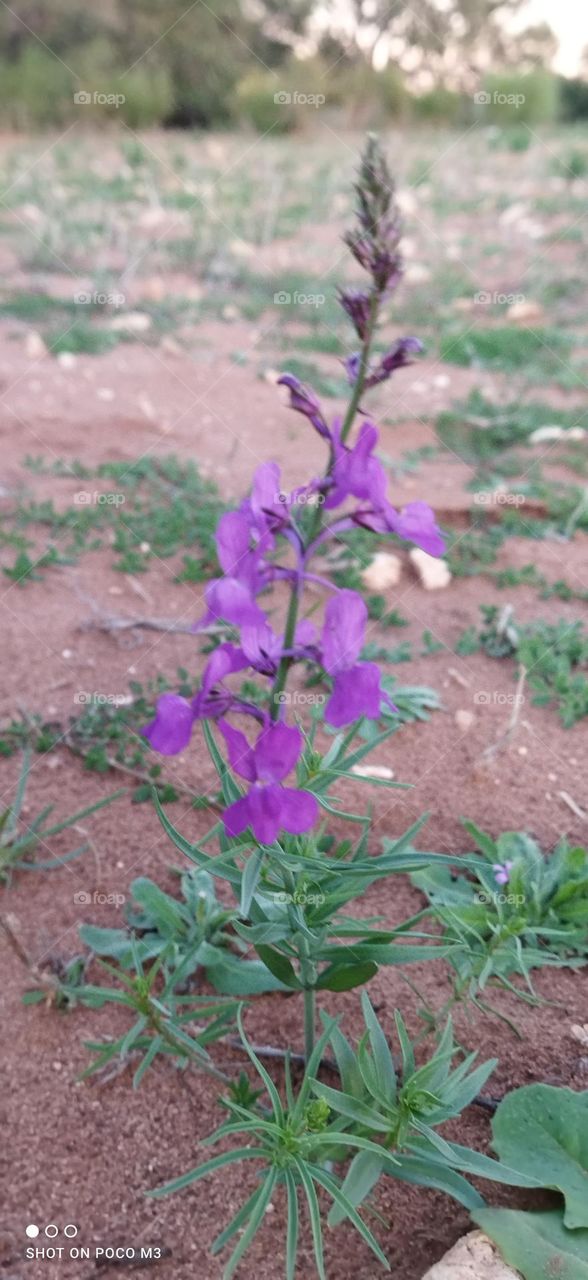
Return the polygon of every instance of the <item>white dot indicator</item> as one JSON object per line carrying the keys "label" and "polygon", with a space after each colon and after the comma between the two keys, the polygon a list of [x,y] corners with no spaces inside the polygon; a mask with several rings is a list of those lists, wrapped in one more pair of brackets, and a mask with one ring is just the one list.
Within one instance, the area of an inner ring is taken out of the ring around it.
{"label": "white dot indicator", "polygon": [[26,1226],[25,1234],[30,1238],[36,1238],[39,1234],[39,1227],[35,1224],[30,1224]]}
{"label": "white dot indicator", "polygon": [[52,1238],[56,1237],[59,1233],[59,1229],[57,1225],[53,1224],[48,1224],[45,1228],[45,1236]]}

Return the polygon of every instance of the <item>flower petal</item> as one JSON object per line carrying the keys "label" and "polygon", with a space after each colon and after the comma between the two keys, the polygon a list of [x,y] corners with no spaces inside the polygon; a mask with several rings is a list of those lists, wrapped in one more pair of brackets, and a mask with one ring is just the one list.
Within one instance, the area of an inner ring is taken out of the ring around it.
{"label": "flower petal", "polygon": [[216,532],[216,542],[218,558],[220,564],[225,573],[233,576],[248,553],[250,548],[250,532],[248,523],[245,517],[240,511],[226,512],[219,521]]}
{"label": "flower petal", "polygon": [[233,727],[225,721],[220,721],[218,726],[222,733],[227,746],[229,761],[232,769],[242,777],[249,781],[254,781],[257,776],[256,772],[254,752],[243,733]]}
{"label": "flower petal", "polygon": [[274,723],[261,731],[254,749],[256,774],[260,781],[274,783],[282,780],[292,770],[300,755],[303,743],[302,734],[298,728],[290,727],[283,723]]}
{"label": "flower petal", "polygon": [[237,626],[250,625],[258,625],[265,620],[265,616],[260,608],[256,603],[250,591],[244,584],[233,577],[213,580],[206,589],[205,596],[208,607],[209,615],[216,620],[224,620]]}
{"label": "flower petal", "polygon": [[174,755],[185,749],[189,744],[195,716],[191,703],[179,695],[164,692],[157,701],[155,718],[140,731],[148,739],[153,749],[164,755]]}
{"label": "flower petal", "polygon": [[342,589],[327,603],[322,639],[323,664],[328,673],[334,675],[353,666],[363,647],[365,627],[368,615],[366,605],[358,593],[348,589]]}
{"label": "flower petal", "polygon": [[379,719],[382,695],[380,684],[380,670],[376,663],[361,663],[335,675],[333,692],[325,710],[325,720],[335,727],[344,726],[363,716],[373,719]]}
{"label": "flower petal", "polygon": [[281,826],[290,833],[297,834],[302,833],[310,829],[318,819],[319,809],[316,797],[306,790],[281,787],[280,792],[280,816]]}

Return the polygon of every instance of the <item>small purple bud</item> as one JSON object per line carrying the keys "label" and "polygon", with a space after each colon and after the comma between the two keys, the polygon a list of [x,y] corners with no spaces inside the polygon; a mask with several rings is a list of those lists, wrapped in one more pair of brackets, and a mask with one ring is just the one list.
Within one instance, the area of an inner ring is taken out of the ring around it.
{"label": "small purple bud", "polygon": [[510,873],[514,863],[512,860],[507,860],[503,863],[493,864],[494,877],[495,881],[498,885],[504,885],[508,883],[510,878]]}
{"label": "small purple bud", "polygon": [[371,296],[367,291],[353,288],[347,288],[340,291],[339,296],[339,302],[352,322],[361,341],[365,341],[369,326],[371,307]]}
{"label": "small purple bud", "polygon": [[302,383],[298,378],[291,374],[285,373],[278,380],[278,385],[287,386],[290,392],[290,407],[308,417],[314,427],[323,438],[330,439],[330,433],[325,419],[322,413],[318,399],[313,391]]}
{"label": "small purple bud", "polygon": [[408,366],[412,363],[411,356],[422,353],[424,349],[423,345],[417,337],[400,338],[381,359],[379,364],[369,373],[365,383],[366,387],[372,387],[388,379],[397,369]]}

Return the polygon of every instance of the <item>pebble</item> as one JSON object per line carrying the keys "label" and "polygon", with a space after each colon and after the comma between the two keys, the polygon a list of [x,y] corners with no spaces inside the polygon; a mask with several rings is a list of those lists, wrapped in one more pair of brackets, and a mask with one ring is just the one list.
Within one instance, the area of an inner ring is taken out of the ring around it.
{"label": "pebble", "polygon": [[367,567],[363,570],[361,577],[364,584],[369,590],[377,592],[397,585],[400,579],[402,571],[402,562],[397,555],[387,552],[378,552]]}
{"label": "pebble", "polygon": [[37,360],[45,357],[48,353],[47,347],[41,335],[32,329],[26,335],[24,343],[25,353],[28,358]]}
{"label": "pebble", "polygon": [[145,332],[151,328],[152,324],[151,318],[148,314],[137,311],[131,311],[122,315],[112,317],[109,323],[109,329],[117,331],[125,331],[135,333]]}
{"label": "pebble", "polygon": [[521,746],[517,748],[518,754],[522,756],[526,756],[528,753],[528,748],[525,746]]}
{"label": "pebble", "polygon": [[417,572],[423,586],[427,590],[437,590],[447,587],[451,580],[451,573],[447,563],[443,560],[430,555],[419,548],[412,548],[409,553],[409,557]]}
{"label": "pebble", "polygon": [[472,728],[476,721],[475,713],[466,709],[458,709],[455,714],[454,719],[457,727],[463,732],[467,732]]}
{"label": "pebble", "polygon": [[75,368],[77,363],[77,359],[74,353],[68,351],[64,351],[57,354],[57,361],[61,367],[67,371],[69,371]]}
{"label": "pebble", "polygon": [[67,649],[67,648],[62,650],[62,654],[61,655],[64,659],[68,659],[72,657],[74,652],[70,649]]}
{"label": "pebble", "polygon": [[386,766],[370,765],[363,766],[359,765],[353,765],[350,771],[356,776],[368,779],[371,778],[375,779],[390,780],[394,778],[394,774],[392,770]]}

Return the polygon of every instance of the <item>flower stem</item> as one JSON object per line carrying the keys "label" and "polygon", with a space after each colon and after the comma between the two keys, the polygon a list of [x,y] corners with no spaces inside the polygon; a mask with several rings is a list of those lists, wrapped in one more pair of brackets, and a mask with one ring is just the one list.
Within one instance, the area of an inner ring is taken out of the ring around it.
{"label": "flower stem", "polygon": [[[293,647],[297,621],[300,596],[300,578],[297,578],[292,588],[285,628],[283,650],[289,650]],[[284,690],[290,664],[292,659],[282,654],[272,689],[271,700],[270,718],[275,722],[278,718],[281,702],[281,696]]]}
{"label": "flower stem", "polygon": [[352,427],[362,394],[368,368],[370,352],[380,303],[380,293],[375,289],[371,296],[369,317],[366,330],[366,334],[361,351],[360,362],[358,373],[342,427],[340,440],[344,443]]}
{"label": "flower stem", "polygon": [[314,988],[307,988],[304,992],[304,1051],[307,1064],[313,1051],[315,1042],[315,1022],[316,1000],[316,993]]}

